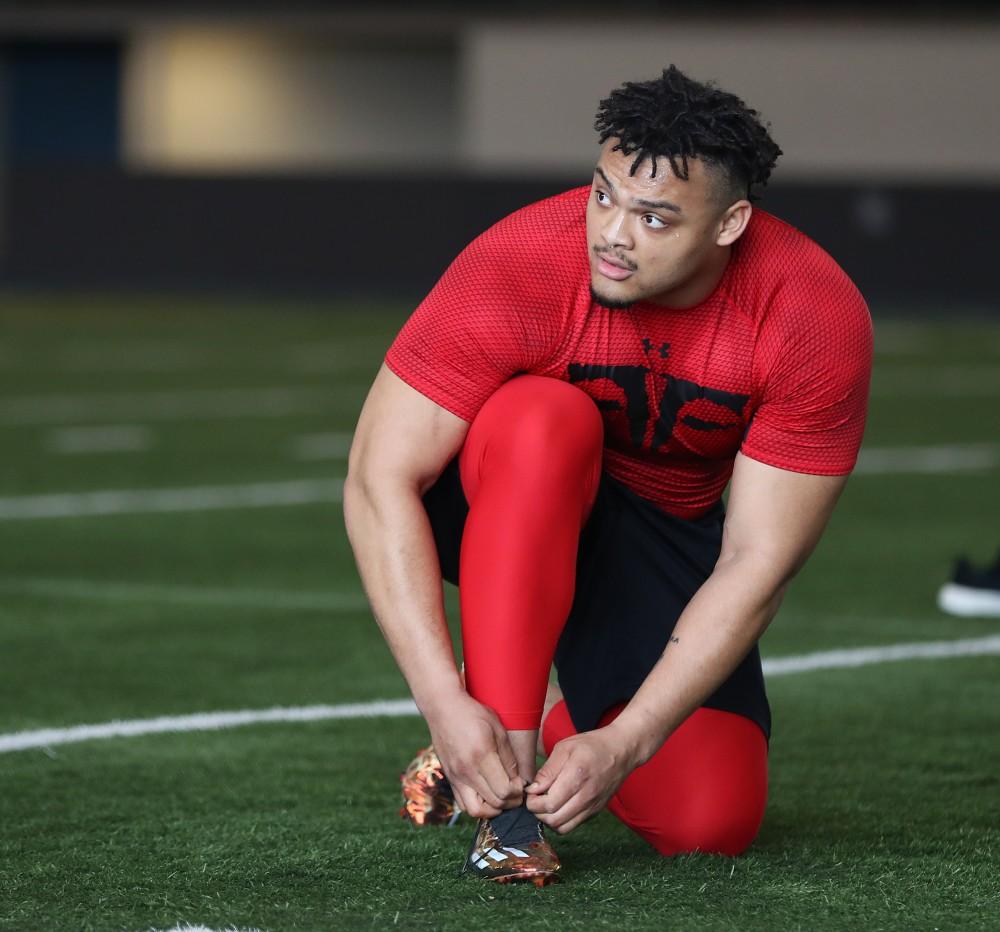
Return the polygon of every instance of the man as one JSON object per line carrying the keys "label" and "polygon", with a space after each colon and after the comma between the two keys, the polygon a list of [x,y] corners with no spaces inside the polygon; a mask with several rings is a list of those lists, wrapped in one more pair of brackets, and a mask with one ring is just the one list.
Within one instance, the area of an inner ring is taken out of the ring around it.
{"label": "man", "polygon": [[[871,359],[871,321],[861,295],[830,257],[798,231],[751,206],[751,193],[765,184],[780,152],[755,112],[732,95],[669,68],[657,80],[626,84],[601,102],[596,123],[601,149],[592,184],[524,208],[480,236],[453,263],[392,344],[360,416],[345,491],[346,525],[374,613],[430,729],[434,748],[460,807],[480,820],[466,866],[482,878],[549,882],[560,868],[542,826],[565,834],[606,806],[665,855],[697,850],[735,855],[752,843],[764,814],[770,717],[756,643],[777,609],[786,586],[814,549],[855,460],[864,424]],[[460,584],[465,679],[457,669],[443,613],[441,575]],[[535,772],[539,727],[548,760]],[[561,690],[546,686],[554,658]],[[727,514],[720,501],[729,483]]]}

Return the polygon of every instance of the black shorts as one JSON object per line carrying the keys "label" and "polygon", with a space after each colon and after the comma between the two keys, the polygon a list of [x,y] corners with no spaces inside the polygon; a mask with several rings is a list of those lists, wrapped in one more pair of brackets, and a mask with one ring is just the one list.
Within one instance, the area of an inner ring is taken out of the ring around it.
{"label": "black shorts", "polygon": [[[724,512],[721,502],[707,516],[691,521],[671,516],[605,474],[590,516],[581,535],[574,602],[554,657],[558,678],[572,721],[578,731],[593,730],[606,709],[628,701],[636,692],[662,654],[679,615],[713,569],[720,552]],[[455,459],[423,498],[432,525],[444,579],[457,585],[461,539],[468,508]],[[769,738],[771,721],[758,648],[754,647],[731,675],[703,705],[740,714],[756,722]]]}

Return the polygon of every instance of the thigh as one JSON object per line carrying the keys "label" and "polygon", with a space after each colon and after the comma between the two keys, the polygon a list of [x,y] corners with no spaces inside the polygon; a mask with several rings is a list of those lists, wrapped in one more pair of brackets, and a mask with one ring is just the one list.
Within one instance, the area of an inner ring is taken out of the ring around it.
{"label": "thigh", "polygon": [[[743,852],[755,838],[763,818],[767,798],[768,780],[767,741],[759,725],[742,715],[709,708],[698,708],[671,736],[659,751],[625,780],[607,807],[613,814],[665,856],[699,851],[734,856]],[[543,724],[543,738],[547,754],[561,740],[577,732],[562,701],[551,710]],[[624,708],[620,704],[602,716],[599,725],[607,725]]]}
{"label": "thigh", "polygon": [[734,856],[746,850],[758,833],[766,807],[768,784],[767,740],[758,725],[742,715],[704,707],[695,711],[644,766],[639,767],[627,778],[607,806],[612,813],[665,856],[697,851]]}
{"label": "thigh", "polygon": [[[720,552],[723,514],[721,507],[701,520],[688,521],[671,516],[606,475],[581,540],[575,599],[555,657],[560,683],[572,719],[578,731],[592,730],[606,709],[631,699],[660,657],[678,617],[712,571]],[[746,715],[768,732],[771,721],[756,646],[720,688],[706,702],[707,706]]]}

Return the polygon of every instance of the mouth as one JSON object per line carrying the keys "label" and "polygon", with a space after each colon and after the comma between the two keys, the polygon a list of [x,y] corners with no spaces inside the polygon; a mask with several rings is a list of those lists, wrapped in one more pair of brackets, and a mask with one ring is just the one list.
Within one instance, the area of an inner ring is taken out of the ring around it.
{"label": "mouth", "polygon": [[595,250],[595,254],[598,260],[597,267],[597,271],[604,277],[616,281],[621,281],[626,279],[632,275],[636,270],[635,266],[620,259],[614,258],[607,254],[604,254]]}

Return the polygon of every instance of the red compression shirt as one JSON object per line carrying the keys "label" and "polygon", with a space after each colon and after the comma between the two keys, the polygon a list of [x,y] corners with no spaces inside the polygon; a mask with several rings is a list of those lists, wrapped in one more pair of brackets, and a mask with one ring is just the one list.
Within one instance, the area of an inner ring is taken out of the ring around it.
{"label": "red compression shirt", "polygon": [[523,372],[571,381],[596,399],[605,421],[605,471],[645,498],[683,519],[703,515],[720,497],[731,474],[736,452],[781,469],[821,475],[844,475],[853,469],[864,428],[872,350],[871,320],[865,302],[849,278],[823,250],[801,232],[763,211],[755,210],[715,291],[698,306],[680,311],[641,302],[626,310],[609,310],[591,300],[585,213],[590,187],[568,191],[515,212],[474,240],[456,259],[402,329],[385,358],[390,369],[419,392],[468,422],[502,383]]}

